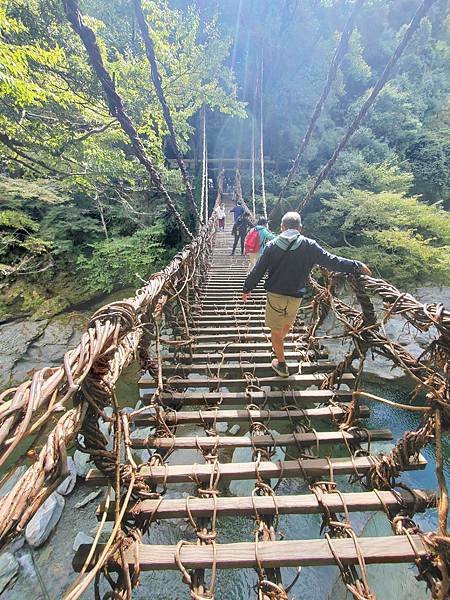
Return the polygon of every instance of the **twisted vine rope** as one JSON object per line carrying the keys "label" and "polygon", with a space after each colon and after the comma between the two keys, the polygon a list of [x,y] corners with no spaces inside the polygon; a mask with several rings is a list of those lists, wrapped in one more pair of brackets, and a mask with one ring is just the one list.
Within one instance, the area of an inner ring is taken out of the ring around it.
{"label": "twisted vine rope", "polygon": [[56,409],[65,411],[70,400],[74,405],[59,420],[33,463],[3,500],[0,509],[0,547],[12,537],[20,533],[40,505],[59,484],[66,474],[66,448],[72,443],[78,431],[83,430],[85,446],[90,448],[95,464],[110,476],[115,460],[104,451],[105,441],[99,429],[98,418],[106,405],[110,404],[116,381],[123,369],[135,359],[140,351],[140,341],[149,333],[145,330],[153,312],[160,312],[174,287],[185,284],[186,276],[205,270],[216,222],[212,218],[196,238],[177,255],[165,269],[151,276],[147,284],[136,291],[135,297],[101,307],[93,316],[77,347],[67,352],[62,365],[56,368],[44,368],[36,372],[31,379],[3,393],[0,398],[0,465],[4,463],[20,442],[49,423]]}

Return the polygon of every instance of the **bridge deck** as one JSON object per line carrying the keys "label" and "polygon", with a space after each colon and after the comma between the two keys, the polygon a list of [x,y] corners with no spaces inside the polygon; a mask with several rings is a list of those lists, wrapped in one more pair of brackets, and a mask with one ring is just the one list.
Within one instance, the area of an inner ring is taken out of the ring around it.
{"label": "bridge deck", "polygon": [[[277,541],[275,520],[278,515],[390,510],[393,515],[402,509],[424,510],[435,501],[431,492],[411,491],[354,491],[342,494],[330,486],[327,492],[276,496],[274,483],[285,478],[306,479],[309,484],[319,481],[333,481],[335,476],[349,475],[360,481],[378,462],[377,456],[370,454],[370,441],[393,439],[389,429],[368,431],[364,424],[370,409],[362,404],[355,408],[357,427],[347,431],[338,425],[348,414],[352,399],[353,373],[343,373],[341,388],[335,392],[325,388],[327,375],[337,366],[329,360],[326,348],[307,346],[304,323],[300,315],[286,342],[287,356],[292,376],[284,380],[272,373],[269,331],[264,326],[264,292],[261,285],[245,307],[240,300],[242,285],[247,270],[246,259],[240,256],[231,257],[231,225],[229,216],[226,231],[217,233],[210,268],[191,316],[189,334],[195,338],[189,347],[168,349],[162,367],[164,391],[155,397],[157,383],[148,372],[140,379],[141,398],[146,406],[129,418],[133,430],[131,444],[134,449],[156,449],[167,457],[166,464],[150,463],[140,466],[139,475],[143,481],[155,487],[191,483],[197,486],[197,498],[183,499],[166,497],[153,499],[132,500],[123,513],[128,523],[138,518],[155,519],[189,518],[196,528],[199,544],[180,546],[134,544],[127,549],[122,559],[132,567],[138,555],[142,570],[183,568],[192,570],[197,591],[206,589],[205,570],[212,568],[260,568],[282,589],[281,567],[336,564],[336,555],[343,565],[355,565],[362,556],[367,563],[413,562],[426,551],[419,536],[399,536],[351,539],[315,540]],[[247,540],[234,544],[213,543],[221,516],[245,516],[254,519],[260,534],[257,543]],[[227,496],[230,480],[254,480],[256,486],[252,496],[232,497]],[[177,463],[180,448],[196,451],[198,464]],[[80,571],[88,555],[89,546],[81,546],[74,557],[74,568]],[[252,457],[248,462],[234,461],[228,450],[247,448]],[[94,468],[87,476],[87,483],[93,485],[108,484],[108,479]],[[111,520],[117,515],[115,503],[99,506],[98,516]],[[427,461],[420,455],[405,469],[424,469]],[[88,567],[92,566],[102,548],[100,544]],[[107,567],[115,569],[113,559]]]}

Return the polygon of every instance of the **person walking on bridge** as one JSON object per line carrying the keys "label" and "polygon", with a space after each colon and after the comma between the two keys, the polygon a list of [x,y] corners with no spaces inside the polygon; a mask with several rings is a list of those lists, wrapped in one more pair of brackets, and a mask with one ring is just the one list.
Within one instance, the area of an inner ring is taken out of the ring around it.
{"label": "person walking on bridge", "polygon": [[289,377],[289,371],[285,361],[284,340],[293,325],[303,296],[306,291],[307,280],[313,267],[319,265],[333,271],[351,274],[362,274],[371,275],[370,269],[362,262],[333,255],[325,250],[314,240],[303,236],[301,232],[302,226],[300,215],[296,212],[288,212],[283,217],[281,223],[281,234],[268,243],[262,255],[244,282],[242,299],[245,304],[251,296],[251,292],[267,273],[265,288],[267,295],[265,318],[265,325],[270,328],[272,345],[275,357],[271,364],[274,371],[281,377]]}
{"label": "person walking on bridge", "polygon": [[274,238],[275,234],[269,231],[267,227],[268,221],[265,217],[260,217],[258,220],[257,225],[250,230],[245,238],[244,247],[244,252],[249,260],[249,264],[248,273],[252,270],[260,256],[261,256],[265,248],[266,244]]}
{"label": "person walking on bridge", "polygon": [[246,237],[248,231],[251,226],[251,223],[247,214],[244,212],[236,221],[233,226],[232,231],[234,238],[233,248],[231,254],[232,257],[240,240],[241,254],[242,256],[244,253],[244,241]]}
{"label": "person walking on bridge", "polygon": [[220,231],[224,231],[225,227],[225,219],[226,215],[224,207],[222,201],[221,203],[220,201],[215,210],[218,221],[219,232]]}
{"label": "person walking on bridge", "polygon": [[230,213],[233,213],[234,221],[235,224],[241,216],[245,213],[245,210],[242,205],[240,201],[237,201],[235,205],[230,211]]}

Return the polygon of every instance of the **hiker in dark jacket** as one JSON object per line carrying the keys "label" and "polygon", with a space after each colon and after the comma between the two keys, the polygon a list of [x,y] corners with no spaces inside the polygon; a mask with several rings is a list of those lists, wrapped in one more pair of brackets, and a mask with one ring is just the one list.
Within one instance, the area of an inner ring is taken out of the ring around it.
{"label": "hiker in dark jacket", "polygon": [[233,222],[236,223],[241,216],[245,213],[245,210],[242,205],[240,201],[237,201],[235,205],[230,211],[230,213],[233,213]]}
{"label": "hiker in dark jacket", "polygon": [[233,249],[232,250],[231,255],[234,255],[238,242],[240,241],[241,251],[241,255],[245,254],[244,253],[244,241],[248,231],[252,224],[249,219],[248,215],[244,212],[236,221],[233,226],[232,233],[234,237]]}
{"label": "hiker in dark jacket", "polygon": [[252,291],[267,272],[265,286],[267,297],[265,323],[271,330],[272,346],[276,357],[272,362],[272,369],[281,377],[289,377],[289,371],[286,364],[284,350],[284,339],[295,321],[302,297],[305,292],[309,275],[315,264],[320,265],[332,271],[354,274],[372,275],[370,269],[362,262],[336,256],[326,251],[315,241],[306,237],[301,234],[301,216],[295,212],[288,212],[283,217],[281,224],[281,234],[269,243],[253,269],[248,275],[244,283],[242,299],[244,303],[249,299]]}

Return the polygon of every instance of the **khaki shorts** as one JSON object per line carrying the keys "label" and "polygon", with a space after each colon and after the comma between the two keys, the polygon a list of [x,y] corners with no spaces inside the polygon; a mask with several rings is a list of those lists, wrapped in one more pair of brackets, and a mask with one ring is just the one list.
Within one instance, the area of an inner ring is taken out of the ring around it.
{"label": "khaki shorts", "polygon": [[267,297],[265,317],[265,322],[266,326],[273,330],[278,331],[282,330],[287,325],[291,326],[295,322],[298,310],[301,304],[302,299],[268,292]]}

